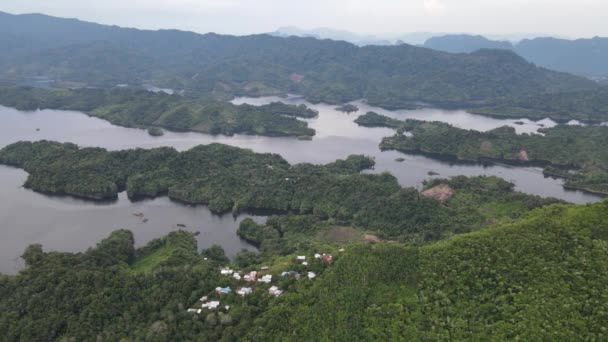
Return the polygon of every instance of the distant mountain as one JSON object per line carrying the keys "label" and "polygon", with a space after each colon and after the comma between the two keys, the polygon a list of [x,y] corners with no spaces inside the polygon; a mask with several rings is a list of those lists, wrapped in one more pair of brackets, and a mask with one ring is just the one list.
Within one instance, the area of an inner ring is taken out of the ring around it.
{"label": "distant mountain", "polygon": [[363,35],[344,30],[338,30],[330,28],[318,28],[307,30],[292,26],[281,27],[274,32],[269,34],[282,37],[294,36],[303,37],[310,37],[322,39],[342,40],[359,46],[374,45],[400,45],[404,43],[412,45],[421,45],[428,39],[442,33],[420,32],[401,34],[367,35]]}
{"label": "distant mountain", "polygon": [[513,46],[510,42],[504,41],[498,41],[490,40],[482,36],[477,35],[475,36],[462,34],[464,35],[448,35],[430,38],[424,43],[424,47],[447,52],[456,53],[469,53],[481,49],[495,49],[512,50]]}
{"label": "distant mountain", "polygon": [[467,53],[484,48],[512,50],[532,63],[554,70],[572,73],[602,79],[608,76],[608,43],[608,38],[597,37],[590,39],[581,39],[573,40],[553,38],[543,38],[525,39],[515,44],[503,41],[496,41],[487,39],[481,36],[463,35],[447,35],[445,36],[431,38],[425,42],[424,47],[430,48],[441,51]]}
{"label": "distant mountain", "polygon": [[393,45],[393,41],[387,39],[383,39],[372,35],[361,35],[347,31],[328,28],[319,28],[308,30],[301,29],[293,26],[280,27],[277,31],[270,33],[272,35],[282,37],[296,36],[299,37],[310,37],[320,39],[326,39],[346,41],[359,46],[372,45]]}
{"label": "distant mountain", "polygon": [[551,38],[538,38],[530,40],[523,40],[515,46],[515,51],[521,56],[534,63],[551,69],[573,73],[588,76],[608,76],[608,38],[595,37],[591,39],[583,39],[571,40]]}
{"label": "distant mountain", "polygon": [[470,54],[451,54],[409,45],[360,47],[346,42],[309,38],[256,35],[240,37],[169,30],[156,31],[129,29],[39,15],[13,15],[2,13],[0,17],[0,47],[4,47],[0,59],[0,78],[21,79],[38,76],[45,76],[55,80],[80,82],[90,86],[114,86],[118,84],[151,84],[165,88],[184,89],[194,92],[226,96],[245,95],[254,96],[291,93],[301,94],[310,100],[337,104],[365,97],[370,103],[387,107],[403,107],[422,102],[448,107],[478,104],[499,98],[596,88],[596,83],[585,79],[536,67],[509,51],[483,50]]}

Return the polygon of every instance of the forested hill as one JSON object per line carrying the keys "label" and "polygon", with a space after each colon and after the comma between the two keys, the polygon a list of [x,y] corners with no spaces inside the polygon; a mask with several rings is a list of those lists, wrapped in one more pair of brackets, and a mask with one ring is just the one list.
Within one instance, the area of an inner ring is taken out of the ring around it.
{"label": "forested hill", "polygon": [[[539,209],[514,222],[419,247],[382,242],[368,245],[342,243],[320,245],[310,238],[282,257],[245,252],[230,266],[244,273],[268,265],[264,273],[272,275],[271,284],[255,283],[251,285],[220,274],[220,267],[229,264],[220,247],[215,247],[197,254],[195,240],[189,233],[175,232],[140,249],[134,249],[133,234],[119,230],[87,252],[75,254],[44,251],[41,245],[32,245],[22,254],[28,267],[17,276],[0,276],[0,335],[7,341],[178,341],[280,341],[487,341],[604,341],[607,337],[605,323],[608,319],[608,202],[584,206],[554,205]],[[218,295],[212,290],[218,286],[253,286],[252,294],[242,297],[233,294]],[[201,308],[201,295],[220,301],[222,305],[215,310],[201,309],[200,313],[186,313],[188,307]],[[334,261],[326,265],[311,256],[318,251],[333,251]],[[286,291],[277,298],[268,293],[269,286],[277,286]],[[296,255],[307,256],[310,266],[294,262]],[[312,280],[305,275],[311,271],[316,273]]]}
{"label": "forested hill", "polygon": [[279,102],[274,102],[266,105],[256,106],[246,104],[238,105],[206,98],[188,98],[183,96],[149,92],[143,89],[129,88],[99,89],[46,89],[26,87],[0,87],[0,105],[13,107],[21,110],[54,109],[83,111],[90,115],[104,119],[118,125],[143,128],[154,127],[162,127],[172,130],[205,132],[203,133],[232,135],[236,133],[272,136],[288,136],[309,137],[315,134],[315,130],[308,127],[306,122],[296,119],[317,117],[318,113],[303,105],[290,105]]}
{"label": "forested hill", "polygon": [[239,37],[210,34],[203,35],[173,30],[149,31],[106,26],[69,19],[62,19],[39,15],[20,15],[0,14],[0,44],[4,49],[0,59],[0,67],[5,71],[0,77],[18,79],[40,75],[63,81],[78,81],[90,85],[140,84],[146,82],[169,88],[233,95],[263,95],[289,92],[303,94],[310,100],[338,103],[366,97],[370,103],[387,107],[402,107],[418,101],[447,106],[459,106],[505,97],[595,88],[595,84],[585,79],[536,67],[511,52],[487,50],[469,54],[451,54],[408,45],[360,47],[344,42],[293,37],[285,38],[261,35]]}
{"label": "forested hill", "polygon": [[588,39],[578,39],[574,40],[545,37],[523,40],[513,45],[509,42],[490,40],[480,36],[466,35],[446,35],[431,38],[424,43],[425,47],[441,51],[456,53],[467,53],[486,48],[511,50],[529,61],[545,68],[587,76],[600,76],[604,78],[608,76],[608,38],[602,37],[596,37]]}

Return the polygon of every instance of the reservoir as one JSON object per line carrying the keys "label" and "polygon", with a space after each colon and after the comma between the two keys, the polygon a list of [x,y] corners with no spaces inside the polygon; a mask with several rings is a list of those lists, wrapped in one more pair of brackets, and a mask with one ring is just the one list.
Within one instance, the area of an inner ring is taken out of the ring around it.
{"label": "reservoir", "polygon": [[[517,190],[547,197],[555,197],[575,203],[587,203],[600,200],[598,196],[563,189],[561,180],[543,177],[541,168],[497,165],[461,164],[393,151],[380,151],[378,145],[382,138],[395,134],[392,129],[360,127],[353,122],[358,116],[370,111],[400,119],[408,118],[448,122],[461,128],[485,131],[505,125],[514,126],[518,133],[530,133],[556,124],[549,119],[536,122],[525,119],[499,119],[470,114],[463,111],[451,111],[432,109],[390,111],[370,106],[361,101],[354,102],[359,108],[359,112],[348,114],[337,111],[334,106],[325,104],[311,104],[298,97],[238,98],[232,102],[259,105],[279,100],[287,103],[308,105],[319,112],[319,117],[305,120],[318,132],[311,142],[289,138],[275,138],[243,135],[219,136],[188,132],[166,132],[162,137],[151,137],[145,130],[121,127],[79,112],[48,110],[26,112],[0,106],[0,147],[22,140],[35,141],[44,139],[105,148],[113,150],[170,146],[182,151],[200,144],[221,143],[262,152],[278,153],[291,163],[326,163],[355,154],[364,154],[376,159],[376,167],[371,172],[391,172],[403,186],[421,188],[423,181],[432,177],[449,177],[459,175],[494,175],[514,183]],[[21,188],[28,174],[22,170],[0,165],[0,273],[15,273],[22,265],[19,256],[30,243],[41,243],[46,251],[83,251],[93,246],[113,230],[124,228],[134,231],[136,244],[140,246],[173,230],[182,229],[200,233],[197,237],[201,249],[217,243],[224,248],[229,256],[234,256],[241,248],[252,248],[235,234],[241,220],[249,216],[262,223],[266,217],[246,215],[214,215],[204,206],[188,206],[174,202],[165,197],[132,203],[123,192],[116,201],[99,203],[66,197],[51,197]],[[396,162],[395,158],[405,158],[404,162]],[[439,176],[429,176],[429,172],[437,172]]]}

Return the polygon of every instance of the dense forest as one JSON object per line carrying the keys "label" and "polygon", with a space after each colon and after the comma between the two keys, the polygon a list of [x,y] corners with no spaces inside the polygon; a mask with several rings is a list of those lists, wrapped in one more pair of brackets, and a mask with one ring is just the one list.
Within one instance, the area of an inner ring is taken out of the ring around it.
{"label": "dense forest", "polygon": [[174,30],[148,31],[115,27],[38,15],[13,15],[2,13],[0,17],[0,46],[6,47],[0,57],[1,78],[20,80],[43,75],[59,83],[92,86],[139,85],[148,82],[160,87],[224,96],[245,95],[256,96],[292,93],[305,95],[308,100],[339,104],[365,97],[372,104],[389,108],[408,108],[420,101],[446,107],[475,105],[500,98],[589,89],[594,89],[598,84],[586,79],[537,67],[509,51],[483,50],[468,54],[451,54],[409,45],[359,47],[345,42],[294,37],[283,38],[266,35],[256,35],[240,37],[211,34],[202,35]]}
{"label": "dense forest", "polygon": [[[464,204],[446,206],[412,188],[402,188],[391,174],[364,174],[359,171],[373,167],[374,161],[364,156],[353,156],[325,165],[300,164],[290,165],[278,155],[255,153],[251,151],[219,144],[201,145],[181,153],[171,148],[141,149],[109,152],[100,148],[80,148],[70,143],[42,142],[21,142],[10,145],[0,151],[0,163],[20,167],[29,173],[25,186],[34,190],[52,194],[64,194],[93,199],[115,198],[119,191],[126,190],[131,199],[164,195],[181,202],[207,204],[215,213],[261,210],[312,216],[322,220],[332,220],[341,225],[352,225],[375,232],[379,235],[402,240],[415,241],[433,240],[447,235],[480,227],[493,220],[518,216],[525,211],[554,201],[513,193],[511,183],[486,181],[483,187],[494,196],[492,200],[478,197],[484,192],[469,196],[455,196],[455,200],[461,198],[469,198]],[[465,190],[473,185],[465,183],[453,187],[474,194],[476,190]],[[463,213],[463,222],[456,222],[452,217],[459,211]],[[503,211],[504,205],[511,206],[512,212]],[[487,213],[481,211],[482,206]]]}
{"label": "dense forest", "polygon": [[383,139],[380,145],[381,149],[390,149],[412,153],[421,153],[463,161],[498,161],[521,164],[539,164],[545,166],[545,174],[567,179],[565,187],[608,195],[608,126],[581,126],[559,125],[555,127],[541,129],[538,134],[516,134],[514,128],[505,126],[486,132],[461,129],[442,122],[426,122],[414,120],[401,121],[373,113],[368,113],[357,119],[357,123],[369,126],[383,126],[397,129],[397,134]]}
{"label": "dense forest", "polygon": [[[118,231],[84,253],[45,252],[40,244],[28,247],[23,254],[27,267],[16,276],[0,276],[0,333],[6,341],[191,340],[203,341],[230,340],[258,341],[279,340],[317,341],[412,340],[606,340],[608,266],[608,202],[583,206],[556,204],[533,211],[516,220],[423,246],[406,246],[392,242],[360,243],[352,241],[319,241],[314,239],[294,244],[292,252],[283,256],[242,251],[232,264],[227,261],[221,248],[216,246],[198,253],[192,233],[174,232],[139,249],[134,248],[130,231]],[[269,284],[258,282],[252,284],[252,292],[242,297],[234,293],[216,294],[216,287],[240,288],[251,284],[219,271],[227,266],[240,274],[253,270],[272,277]],[[201,295],[219,301],[218,309],[201,309]],[[295,230],[314,223],[292,218],[283,222]],[[284,291],[278,298],[268,293],[272,285]],[[313,253],[329,253],[333,260],[316,259]],[[306,257],[306,264],[296,259],[297,254]]]}
{"label": "dense forest", "polygon": [[584,122],[596,123],[608,121],[608,87],[603,87],[595,90],[563,93],[550,94],[513,98],[500,100],[483,107],[468,109],[472,113],[499,117],[503,116],[516,118],[523,117],[534,119],[540,119],[549,118],[561,122],[566,122],[572,120],[578,120]]}
{"label": "dense forest", "polygon": [[11,87],[9,88],[0,88],[0,104],[22,110],[55,109],[83,111],[93,116],[107,120],[114,124],[132,127],[162,127],[173,130],[185,130],[216,134],[225,134],[229,135],[237,133],[273,136],[311,136],[315,134],[314,130],[307,127],[307,123],[296,118],[314,118],[319,114],[303,105],[289,105],[278,102],[260,106],[245,105],[236,105],[226,102],[206,99],[192,99],[177,95],[170,95],[162,93],[154,93],[139,89],[122,88],[106,89],[45,89],[25,87]]}

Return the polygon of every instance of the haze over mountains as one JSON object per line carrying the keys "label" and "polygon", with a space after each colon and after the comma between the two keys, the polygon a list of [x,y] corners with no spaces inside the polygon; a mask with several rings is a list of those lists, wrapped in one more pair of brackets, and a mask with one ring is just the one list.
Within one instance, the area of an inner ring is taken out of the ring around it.
{"label": "haze over mountains", "polygon": [[468,54],[452,54],[409,45],[360,47],[346,42],[295,37],[282,38],[268,35],[234,36],[195,33],[173,30],[148,31],[122,28],[42,15],[12,15],[0,14],[0,46],[4,46],[4,53],[0,56],[1,78],[18,79],[44,76],[53,80],[75,82],[81,85],[95,86],[136,85],[147,83],[174,89],[182,89],[219,96],[251,95],[255,96],[291,93],[302,94],[312,101],[341,103],[365,97],[370,103],[395,108],[406,108],[421,102],[448,107],[477,105],[505,97],[594,89],[598,85],[586,79],[537,67],[510,51],[484,50]]}
{"label": "haze over mountains", "polygon": [[550,69],[588,76],[608,76],[608,38],[595,37],[590,39],[581,39],[571,40],[547,37],[543,38],[525,39],[515,44],[507,41],[490,40],[482,36],[464,35],[445,35],[431,38],[425,42],[424,47],[455,53],[469,53],[481,49],[503,49],[513,51],[528,60],[536,64]]}
{"label": "haze over mountains", "polygon": [[480,49],[497,49],[512,50],[529,61],[549,69],[577,74],[589,77],[597,77],[608,76],[608,49],[608,38],[595,37],[588,39],[570,39],[541,34],[490,35],[486,36],[469,34],[452,34],[436,32],[417,32],[405,34],[363,35],[343,30],[337,30],[329,28],[319,28],[307,30],[290,26],[280,28],[270,34],[285,37],[290,36],[311,37],[322,39],[343,40],[360,46],[371,45],[396,45],[406,43],[452,53],[470,53]]}

